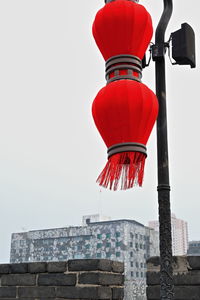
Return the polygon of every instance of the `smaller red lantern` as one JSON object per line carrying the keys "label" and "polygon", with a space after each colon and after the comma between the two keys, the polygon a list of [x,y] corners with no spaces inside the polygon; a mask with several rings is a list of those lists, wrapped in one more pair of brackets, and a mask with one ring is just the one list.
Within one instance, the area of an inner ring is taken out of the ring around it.
{"label": "smaller red lantern", "polygon": [[121,182],[121,189],[128,189],[138,184],[140,186],[142,185],[146,152],[146,144],[158,114],[158,102],[154,93],[145,85],[134,80],[119,80],[110,83],[98,92],[92,106],[92,112],[95,123],[99,132],[108,148],[108,161],[104,169],[97,180],[101,186],[116,190]]}

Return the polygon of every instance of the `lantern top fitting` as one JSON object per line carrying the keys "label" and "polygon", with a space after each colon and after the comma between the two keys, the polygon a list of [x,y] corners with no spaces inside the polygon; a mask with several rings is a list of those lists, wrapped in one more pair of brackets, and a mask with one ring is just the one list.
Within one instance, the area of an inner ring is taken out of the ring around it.
{"label": "lantern top fitting", "polygon": [[[116,0],[105,0],[105,2],[106,4],[112,2]],[[128,0],[126,1],[131,1],[137,3],[140,1],[138,0]]]}

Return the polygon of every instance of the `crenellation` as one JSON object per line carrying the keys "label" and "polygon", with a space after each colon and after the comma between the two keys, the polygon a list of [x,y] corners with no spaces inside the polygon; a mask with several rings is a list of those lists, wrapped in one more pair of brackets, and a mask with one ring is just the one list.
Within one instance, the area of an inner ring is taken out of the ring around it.
{"label": "crenellation", "polygon": [[[30,263],[25,263],[13,264],[0,265],[2,286],[0,286],[0,299],[4,300],[8,299],[12,300],[16,299],[39,300],[63,299],[68,300],[76,299],[95,300],[123,300],[123,284],[124,280],[123,273],[124,268],[122,263],[108,260],[73,260],[68,262]],[[68,271],[67,266],[69,265],[73,271],[73,272]],[[4,268],[5,273],[2,273]],[[21,273],[16,273],[17,270]]]}

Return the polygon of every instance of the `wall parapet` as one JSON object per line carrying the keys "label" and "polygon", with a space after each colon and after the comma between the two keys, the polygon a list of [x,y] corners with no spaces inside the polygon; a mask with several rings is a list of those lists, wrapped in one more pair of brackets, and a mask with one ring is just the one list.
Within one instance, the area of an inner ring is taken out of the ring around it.
{"label": "wall parapet", "polygon": [[12,300],[16,299],[27,300],[59,300],[63,299],[67,300],[78,299],[93,300],[97,299],[108,300],[122,300],[124,295],[124,264],[119,262],[101,259],[85,259],[81,260],[71,260],[64,262],[39,262],[29,263],[7,264],[0,264],[0,299],[4,300],[8,299]]}
{"label": "wall parapet", "polygon": [[[175,288],[174,289],[175,295],[174,300],[200,300],[200,256],[173,256],[173,276],[174,284]],[[153,257],[147,260],[147,300],[155,300],[160,299],[160,261],[159,257]]]}

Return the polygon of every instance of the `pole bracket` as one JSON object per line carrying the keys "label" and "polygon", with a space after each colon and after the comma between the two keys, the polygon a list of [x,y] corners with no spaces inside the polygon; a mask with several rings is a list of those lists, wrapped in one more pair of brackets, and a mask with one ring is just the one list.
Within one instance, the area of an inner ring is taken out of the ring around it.
{"label": "pole bracket", "polygon": [[152,57],[153,61],[159,61],[163,59],[166,53],[167,48],[169,48],[169,42],[164,42],[166,43],[154,44],[152,45],[151,48]]}

